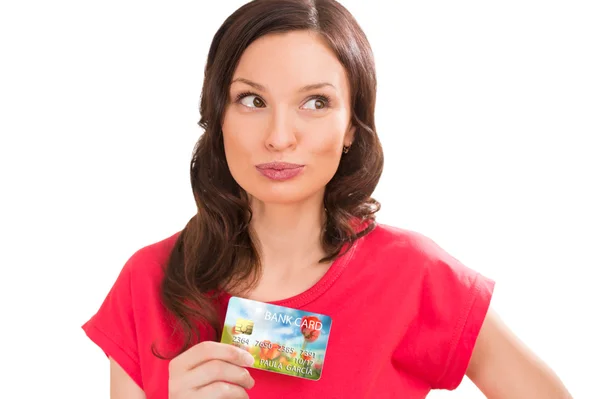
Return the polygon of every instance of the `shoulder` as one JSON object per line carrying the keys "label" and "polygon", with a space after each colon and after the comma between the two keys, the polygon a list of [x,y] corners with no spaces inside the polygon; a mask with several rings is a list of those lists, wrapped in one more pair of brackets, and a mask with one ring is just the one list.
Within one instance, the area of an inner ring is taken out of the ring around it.
{"label": "shoulder", "polygon": [[495,282],[467,266],[425,234],[418,232],[386,225],[379,225],[367,236],[370,242],[366,246],[371,250],[363,251],[370,258],[379,259],[375,265],[377,271],[386,270],[382,285],[389,286],[391,291],[399,295],[394,302],[402,304],[394,314],[398,320],[400,340],[393,356],[396,364],[426,381],[435,389],[455,389],[464,376],[478,334],[490,304]]}
{"label": "shoulder", "polygon": [[449,256],[448,252],[441,248],[432,238],[420,232],[408,229],[385,224],[377,223],[375,227],[365,238],[364,246],[372,252],[378,252],[387,255],[405,256],[423,261],[431,261],[437,259],[444,258]]}
{"label": "shoulder", "polygon": [[159,278],[162,276],[164,268],[177,241],[180,235],[181,230],[171,235],[149,243],[134,251],[125,264],[122,272],[128,275],[133,279],[140,278],[141,276]]}
{"label": "shoulder", "polygon": [[163,263],[167,261],[170,254],[173,249],[175,244],[181,233],[181,230],[171,235],[156,241],[154,241],[138,249],[133,253],[132,258],[139,262],[150,262]]}
{"label": "shoulder", "polygon": [[162,279],[163,267],[167,261],[180,233],[178,232],[170,236],[145,245],[133,252],[122,267],[118,276],[98,309],[82,327],[88,337],[100,347],[108,357],[113,358],[118,364],[140,387],[144,387],[143,368],[149,367],[144,364],[149,357],[150,348],[154,340],[162,336],[169,336],[169,331],[163,331],[166,327],[164,311],[160,301],[159,285]]}
{"label": "shoulder", "polygon": [[414,283],[418,282],[430,289],[437,287],[442,290],[446,290],[454,285],[455,289],[473,287],[477,280],[486,280],[483,282],[489,283],[488,279],[482,275],[474,268],[467,266],[454,255],[452,251],[439,245],[435,240],[423,233],[408,229],[382,224],[378,224],[365,238],[362,251],[368,259],[376,261],[381,269],[386,269],[403,279],[409,278]]}
{"label": "shoulder", "polygon": [[383,251],[390,251],[408,249],[414,247],[423,236],[419,233],[415,231],[386,224],[376,223],[373,229],[365,237],[365,246],[372,248],[378,248]]}

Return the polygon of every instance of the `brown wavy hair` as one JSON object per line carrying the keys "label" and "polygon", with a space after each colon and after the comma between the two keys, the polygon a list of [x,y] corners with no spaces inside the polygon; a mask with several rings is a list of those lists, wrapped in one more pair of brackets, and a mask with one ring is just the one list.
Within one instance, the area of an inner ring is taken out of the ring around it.
{"label": "brown wavy hair", "polygon": [[[183,343],[174,356],[182,353],[197,342],[218,337],[222,334],[216,299],[229,288],[246,290],[255,286],[260,276],[261,266],[259,254],[250,224],[252,213],[246,193],[233,178],[226,162],[222,132],[224,111],[229,100],[229,85],[243,51],[254,41],[264,35],[300,30],[309,30],[319,33],[345,68],[350,82],[351,93],[352,123],[356,128],[354,141],[350,151],[342,156],[337,171],[325,188],[324,203],[326,219],[320,240],[327,255],[319,262],[328,262],[343,254],[342,248],[348,249],[356,240],[372,230],[380,204],[371,196],[379,181],[383,167],[383,152],[375,127],[376,78],[374,59],[370,45],[364,33],[352,15],[341,5],[333,0],[255,0],[244,5],[227,18],[215,34],[208,54],[201,97],[199,126],[205,130],[196,144],[191,161],[190,175],[197,211],[179,235],[165,267],[165,275],[160,287],[162,301],[174,321],[174,329],[182,333]],[[214,337],[201,336],[199,324],[211,327]],[[153,345],[153,354],[162,359],[169,359],[159,354]]]}

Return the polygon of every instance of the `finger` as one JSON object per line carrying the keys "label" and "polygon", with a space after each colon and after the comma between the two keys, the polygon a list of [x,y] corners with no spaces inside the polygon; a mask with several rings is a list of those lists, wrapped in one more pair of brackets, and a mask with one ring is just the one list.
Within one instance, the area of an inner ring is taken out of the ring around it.
{"label": "finger", "polygon": [[254,358],[247,352],[232,345],[209,341],[205,341],[194,346],[173,359],[169,364],[169,369],[170,373],[178,374],[192,369],[209,360],[218,359],[242,366],[248,366],[254,363]]}
{"label": "finger", "polygon": [[[249,399],[249,395],[242,387],[224,382],[215,382],[207,386],[203,387],[196,391],[198,399],[208,398],[223,399]],[[195,398],[197,396],[192,396]]]}
{"label": "finger", "polygon": [[247,369],[222,360],[210,360],[206,362],[190,371],[183,376],[181,381],[184,387],[198,388],[209,385],[215,382],[220,381],[226,382],[240,386],[246,389],[251,389],[254,385],[254,381]]}

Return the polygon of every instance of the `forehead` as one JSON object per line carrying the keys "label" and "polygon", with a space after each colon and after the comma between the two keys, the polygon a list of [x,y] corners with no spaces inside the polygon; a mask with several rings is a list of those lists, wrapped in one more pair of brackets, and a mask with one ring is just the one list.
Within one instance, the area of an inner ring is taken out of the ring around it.
{"label": "forehead", "polygon": [[264,85],[272,92],[294,90],[305,85],[324,82],[328,82],[332,84],[339,90],[345,93],[348,89],[346,71],[335,55],[318,33],[310,31],[293,31],[291,32],[270,34],[262,37],[253,42],[242,54],[233,78],[242,77]]}

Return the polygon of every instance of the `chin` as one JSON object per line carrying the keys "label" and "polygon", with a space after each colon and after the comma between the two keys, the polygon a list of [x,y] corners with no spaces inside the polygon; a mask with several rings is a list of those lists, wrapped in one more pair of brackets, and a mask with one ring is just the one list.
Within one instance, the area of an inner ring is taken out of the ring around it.
{"label": "chin", "polygon": [[301,187],[294,188],[289,186],[285,187],[282,185],[278,187],[268,187],[254,188],[254,190],[246,190],[252,197],[264,203],[287,205],[301,202],[310,197],[311,193],[301,189]]}
{"label": "chin", "polygon": [[286,205],[303,202],[317,195],[323,195],[326,181],[321,185],[314,181],[310,181],[311,184],[307,184],[307,180],[303,179],[293,179],[285,182],[254,181],[250,184],[240,185],[250,196],[264,203]]}
{"label": "chin", "polygon": [[301,203],[315,197],[324,195],[325,187],[329,179],[324,179],[325,176],[317,176],[303,175],[284,181],[271,181],[261,176],[258,178],[241,174],[239,180],[234,177],[240,187],[250,196],[263,203],[270,204],[290,205],[296,203]]}

